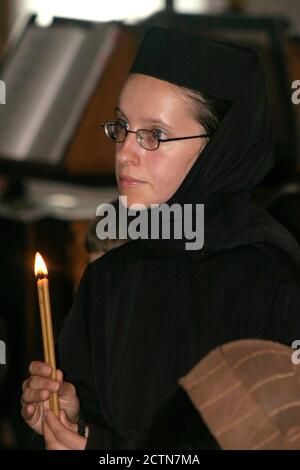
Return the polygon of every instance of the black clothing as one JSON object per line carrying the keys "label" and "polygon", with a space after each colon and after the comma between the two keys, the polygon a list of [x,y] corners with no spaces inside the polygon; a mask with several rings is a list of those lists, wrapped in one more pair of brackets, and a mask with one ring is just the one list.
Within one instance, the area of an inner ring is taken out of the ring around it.
{"label": "black clothing", "polygon": [[180,387],[177,391],[174,396],[161,411],[156,418],[154,422],[150,433],[146,440],[142,445],[144,449],[161,449],[196,450],[220,450],[221,448],[207,426],[201,415],[197,410],[184,390]]}
{"label": "black clothing", "polygon": [[288,192],[280,194],[278,196],[272,203],[268,210],[271,215],[282,224],[286,227],[300,244],[300,216],[299,218],[300,210],[300,191],[295,192]]}
{"label": "black clothing", "polygon": [[244,246],[212,254],[202,259],[180,256],[175,252],[164,253],[152,250],[138,239],[113,250],[89,266],[83,277],[74,306],[60,338],[60,365],[65,373],[65,378],[77,387],[86,419],[92,424],[87,448],[136,448],[141,446],[151,428],[152,421],[160,410],[176,392],[178,378],[184,375],[207,353],[218,345],[240,338],[265,338],[289,344],[300,335],[300,285],[295,269],[285,253],[275,247],[272,255],[255,246]]}
{"label": "black clothing", "polygon": [[151,28],[142,45],[131,72],[146,74],[232,101],[233,105],[168,204],[191,204],[194,212],[198,203],[205,203],[205,240],[203,250],[185,250],[185,239],[138,239],[113,250],[89,266],[84,275],[71,312],[66,322],[59,341],[60,367],[65,371],[65,378],[76,385],[85,419],[91,423],[87,448],[109,449],[142,447],[147,440],[156,417],[177,392],[177,380],[185,374],[206,354],[218,345],[241,338],[265,338],[289,344],[299,336],[300,324],[299,246],[284,228],[250,202],[249,191],[266,175],[273,163],[269,113],[259,55],[253,51],[158,28]]}

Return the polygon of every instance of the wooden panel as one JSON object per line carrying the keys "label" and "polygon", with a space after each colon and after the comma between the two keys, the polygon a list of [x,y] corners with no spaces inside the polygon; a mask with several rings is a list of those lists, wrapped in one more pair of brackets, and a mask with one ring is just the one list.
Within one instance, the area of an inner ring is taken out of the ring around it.
{"label": "wooden panel", "polygon": [[19,18],[25,15],[27,10],[27,6],[25,0],[0,0],[0,58],[3,51],[7,41],[10,33]]}
{"label": "wooden panel", "polygon": [[113,119],[115,115],[114,111],[122,85],[127,75],[135,54],[137,46],[133,33],[126,31],[122,31],[116,47],[98,84],[84,112],[78,129],[76,135],[67,152],[65,162],[68,172],[72,174],[114,174],[114,144],[108,141],[101,127],[102,122],[108,120]]}
{"label": "wooden panel", "polygon": [[9,30],[9,22],[10,24],[9,17],[9,10],[10,12],[9,5],[9,0],[2,0],[0,3],[0,57],[5,44],[5,42],[6,42]]}

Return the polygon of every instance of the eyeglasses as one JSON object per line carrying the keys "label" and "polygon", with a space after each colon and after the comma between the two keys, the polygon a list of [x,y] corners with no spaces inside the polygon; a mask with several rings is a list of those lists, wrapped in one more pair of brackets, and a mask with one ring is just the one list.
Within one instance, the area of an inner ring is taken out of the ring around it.
{"label": "eyeglasses", "polygon": [[147,150],[152,151],[157,150],[160,144],[161,143],[180,140],[199,138],[210,137],[210,135],[206,134],[199,135],[193,136],[181,137],[165,139],[161,139],[159,134],[159,130],[153,130],[139,129],[136,131],[132,131],[128,129],[128,125],[120,121],[108,121],[101,125],[104,129],[107,137],[116,143],[123,143],[127,137],[128,133],[136,134],[137,141],[141,147]]}

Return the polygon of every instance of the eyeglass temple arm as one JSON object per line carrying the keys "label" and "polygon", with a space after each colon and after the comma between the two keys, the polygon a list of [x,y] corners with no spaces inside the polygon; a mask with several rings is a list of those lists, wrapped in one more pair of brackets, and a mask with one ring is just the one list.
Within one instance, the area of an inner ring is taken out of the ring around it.
{"label": "eyeglass temple arm", "polygon": [[195,138],[199,138],[210,137],[210,134],[204,134],[202,135],[194,136],[182,137],[174,138],[164,139],[160,139],[159,138],[160,142],[164,142],[180,140],[191,139]]}

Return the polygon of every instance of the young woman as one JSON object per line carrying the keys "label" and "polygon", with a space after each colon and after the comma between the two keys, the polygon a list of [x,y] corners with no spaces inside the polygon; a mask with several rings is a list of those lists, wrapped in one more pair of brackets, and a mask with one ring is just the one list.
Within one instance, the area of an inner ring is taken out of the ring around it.
{"label": "young woman", "polygon": [[[159,236],[145,236],[113,250],[87,267],[74,303],[60,336],[58,348],[60,369],[57,382],[49,379],[50,367],[40,361],[30,364],[30,376],[23,384],[22,415],[32,429],[43,436],[48,449],[89,449],[138,448],[144,445],[156,417],[173,398],[178,388],[178,379],[183,376],[210,350],[228,341],[249,337],[271,339],[289,344],[300,334],[299,246],[284,228],[250,202],[250,190],[268,173],[273,164],[269,112],[259,54],[250,50],[162,28],[150,28],[146,33],[121,93],[114,121],[105,124],[106,134],[116,142],[116,177],[121,196],[127,196],[127,206],[143,204],[149,221],[155,204],[189,208],[188,222],[196,219],[198,204],[204,204],[204,245],[199,249],[186,249],[187,236],[184,230],[180,239],[174,234],[176,217],[170,218],[170,238],[162,237],[165,221],[161,222]],[[62,412],[60,420],[47,411],[49,391],[59,391]]]}

